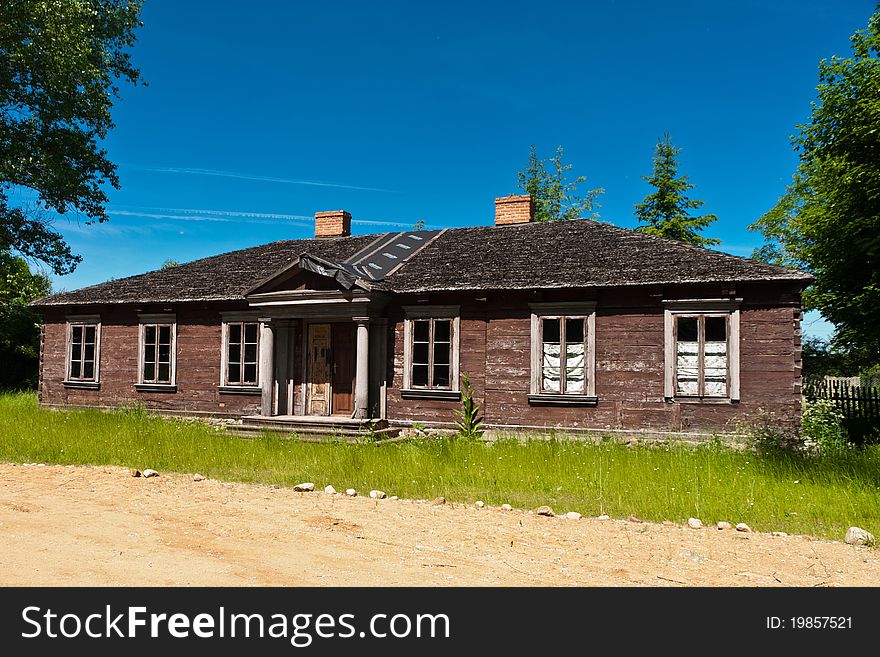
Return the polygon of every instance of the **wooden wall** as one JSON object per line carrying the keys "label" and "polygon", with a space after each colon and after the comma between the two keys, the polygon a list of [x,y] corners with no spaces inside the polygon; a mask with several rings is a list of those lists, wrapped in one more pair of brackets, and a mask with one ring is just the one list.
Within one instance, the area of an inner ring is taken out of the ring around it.
{"label": "wooden wall", "polygon": [[[789,285],[754,284],[733,290],[728,286],[696,286],[675,288],[607,289],[599,291],[520,292],[417,296],[402,299],[388,308],[386,372],[374,372],[375,378],[387,377],[386,417],[394,421],[451,424],[459,401],[403,399],[400,391],[403,375],[403,304],[461,305],[460,372],[468,372],[487,425],[510,426],[677,431],[727,431],[769,412],[781,422],[795,422],[800,412],[801,357],[799,293]],[[260,396],[220,393],[221,310],[242,310],[245,305],[177,304],[177,393],[136,392],[138,312],[163,312],[165,308],[83,308],[74,314],[102,314],[100,390],[64,388],[66,337],[65,310],[47,312],[44,330],[40,392],[42,403],[52,405],[124,406],[137,402],[151,409],[235,417],[259,412]],[[704,403],[668,402],[663,397],[664,349],[662,298],[717,298],[733,292],[744,300],[741,306],[741,402]],[[528,400],[530,380],[530,302],[596,301],[596,406],[532,406]],[[302,412],[302,323],[293,323],[294,412]],[[381,366],[376,349],[383,338],[374,324],[372,367]],[[374,400],[379,386],[373,386],[370,397]]]}
{"label": "wooden wall", "polygon": [[[138,312],[163,312],[162,308],[96,308],[76,310],[75,314],[100,314],[102,319],[100,365],[100,390],[67,388],[62,385],[66,366],[66,321],[64,312],[48,312],[45,318],[43,336],[43,368],[41,374],[41,402],[50,405],[80,405],[114,407],[138,403],[150,409],[234,417],[259,412],[260,396],[219,393],[221,358],[221,307],[208,305],[188,306],[182,305],[175,309],[177,316],[177,392],[139,392],[133,388],[138,379]],[[222,310],[236,310],[242,308],[228,307]]]}
{"label": "wooden wall", "polygon": [[[664,398],[664,328],[662,298],[721,298],[730,286],[694,286],[677,289],[603,290],[596,293],[578,292],[491,294],[422,298],[424,304],[461,303],[461,371],[469,373],[487,425],[705,432],[734,430],[738,422],[749,422],[768,412],[780,422],[793,423],[799,417],[801,369],[800,323],[801,315],[797,292],[786,285],[741,285],[735,293],[744,300],[741,306],[741,402],[667,402]],[[538,406],[529,404],[530,370],[530,313],[527,302],[568,301],[596,301],[596,406]],[[389,360],[388,418],[394,420],[449,424],[458,401],[403,399],[400,389],[403,371],[403,311],[390,311],[396,328]],[[418,297],[402,300],[400,305],[419,303]]]}

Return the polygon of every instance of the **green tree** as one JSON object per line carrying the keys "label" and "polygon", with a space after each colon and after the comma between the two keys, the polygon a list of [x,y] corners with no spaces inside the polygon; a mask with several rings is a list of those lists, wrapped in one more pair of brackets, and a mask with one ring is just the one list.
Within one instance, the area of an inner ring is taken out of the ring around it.
{"label": "green tree", "polygon": [[699,246],[708,246],[720,244],[720,240],[716,238],[708,238],[701,235],[701,231],[718,218],[714,215],[691,216],[689,211],[697,209],[704,205],[703,201],[689,198],[685,193],[695,187],[685,175],[678,175],[678,163],[677,156],[682,150],[674,146],[667,132],[656,144],[652,175],[642,177],[657,190],[649,195],[642,202],[635,205],[635,215],[642,225],[635,229],[643,233],[677,240]]}
{"label": "green tree", "polygon": [[880,363],[880,8],[879,4],[869,20],[867,29],[858,31],[851,37],[852,56],[820,60],[817,96],[808,122],[797,126],[799,133],[791,138],[794,149],[799,153],[799,164],[791,182],[775,206],[750,227],[763,233],[765,244],[754,256],[771,262],[799,267],[814,274],[817,279],[804,295],[804,302],[810,308],[815,309],[836,326],[835,343],[859,356],[865,365]]}
{"label": "green tree", "polygon": [[48,295],[51,289],[49,278],[44,273],[32,273],[25,259],[12,254],[7,250],[0,250],[0,365],[0,389],[20,389],[37,387],[40,334],[40,318],[26,306],[30,301]]}
{"label": "green tree", "polygon": [[135,41],[134,31],[139,25],[140,0],[5,0],[0,3],[0,249],[44,261],[58,274],[71,272],[81,260],[51,225],[51,211],[62,215],[71,211],[90,223],[106,221],[104,184],[120,187],[115,165],[111,163],[100,143],[114,125],[111,118],[112,101],[118,97],[117,80],[122,79],[137,85],[141,73],[131,63],[129,50]]}
{"label": "green tree", "polygon": [[549,159],[549,171],[547,161],[538,157],[537,147],[531,144],[527,164],[524,170],[518,173],[518,186],[532,197],[535,204],[535,217],[536,221],[571,220],[583,217],[594,219],[599,218],[597,197],[605,192],[603,188],[589,190],[583,195],[577,195],[577,186],[587,181],[583,175],[569,182],[568,173],[574,165],[563,163],[564,147],[558,146],[555,155]]}

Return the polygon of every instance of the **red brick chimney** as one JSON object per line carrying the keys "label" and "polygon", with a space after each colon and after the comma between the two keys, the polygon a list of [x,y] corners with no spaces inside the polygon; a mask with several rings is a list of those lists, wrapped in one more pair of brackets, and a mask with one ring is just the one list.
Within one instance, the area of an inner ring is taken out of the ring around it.
{"label": "red brick chimney", "polygon": [[343,210],[316,212],[315,217],[315,238],[334,237],[341,237],[350,236],[351,232],[351,214]]}
{"label": "red brick chimney", "polygon": [[530,195],[512,195],[495,199],[495,226],[514,224],[527,223],[534,221],[534,204]]}

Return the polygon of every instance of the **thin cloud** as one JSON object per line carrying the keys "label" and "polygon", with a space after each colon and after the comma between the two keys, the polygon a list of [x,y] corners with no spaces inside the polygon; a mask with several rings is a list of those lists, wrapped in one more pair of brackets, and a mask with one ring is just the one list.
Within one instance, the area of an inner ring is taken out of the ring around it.
{"label": "thin cloud", "polygon": [[[213,221],[223,223],[256,223],[274,225],[281,225],[294,224],[312,227],[314,220],[313,216],[278,213],[264,213],[256,212],[185,208],[150,207],[124,206],[132,209],[128,210],[109,210],[109,214],[114,215],[189,221]],[[359,225],[372,225],[408,229],[412,228],[413,222],[352,219],[352,223]]]}
{"label": "thin cloud", "polygon": [[197,175],[230,178],[255,181],[280,183],[354,190],[390,193],[401,193],[396,190],[318,181],[299,179],[291,179],[209,169],[180,167],[152,167],[119,163],[122,167],[143,171],[161,173]]}

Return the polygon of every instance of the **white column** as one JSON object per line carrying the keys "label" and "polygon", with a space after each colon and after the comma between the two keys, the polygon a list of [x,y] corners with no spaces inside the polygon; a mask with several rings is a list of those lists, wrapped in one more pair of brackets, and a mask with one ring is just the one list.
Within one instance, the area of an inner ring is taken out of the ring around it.
{"label": "white column", "polygon": [[355,404],[355,418],[368,418],[369,382],[369,318],[359,317],[353,318],[357,325],[356,348]]}
{"label": "white column", "polygon": [[274,384],[274,332],[270,319],[260,319],[260,378],[262,391],[261,408],[261,416],[272,416]]}

